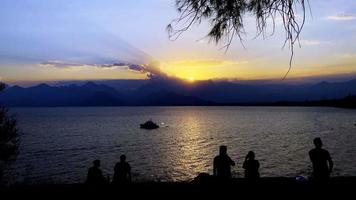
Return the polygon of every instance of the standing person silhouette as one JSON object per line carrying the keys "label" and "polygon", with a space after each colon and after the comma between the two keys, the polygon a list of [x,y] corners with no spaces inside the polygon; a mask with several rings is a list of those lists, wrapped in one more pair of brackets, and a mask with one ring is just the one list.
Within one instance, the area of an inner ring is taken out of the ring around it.
{"label": "standing person silhouette", "polygon": [[318,136],[317,138],[315,138],[313,142],[314,142],[315,148],[309,151],[309,156],[311,160],[313,167],[313,177],[317,180],[324,180],[329,178],[331,173],[333,169],[333,162],[330,155],[328,151],[322,148],[323,145],[321,140]]}
{"label": "standing person silhouette", "polygon": [[116,163],[115,167],[114,168],[114,172],[113,183],[116,184],[125,184],[131,182],[131,167],[127,161],[126,163],[126,157],[125,155],[121,155],[120,158],[120,162]]}
{"label": "standing person silhouette", "polygon": [[214,158],[213,167],[213,174],[219,178],[226,179],[230,179],[231,177],[231,166],[235,166],[235,162],[227,155],[227,146],[220,146],[219,151],[219,155]]}
{"label": "standing person silhouette", "polygon": [[243,168],[245,169],[245,178],[252,179],[256,179],[260,177],[259,170],[260,165],[258,160],[255,160],[255,155],[253,151],[249,151],[247,155],[246,156],[245,160],[243,164]]}
{"label": "standing person silhouette", "polygon": [[87,177],[86,183],[89,185],[101,185],[105,183],[105,179],[100,168],[100,160],[94,160],[93,162],[93,166],[89,168],[88,172]]}

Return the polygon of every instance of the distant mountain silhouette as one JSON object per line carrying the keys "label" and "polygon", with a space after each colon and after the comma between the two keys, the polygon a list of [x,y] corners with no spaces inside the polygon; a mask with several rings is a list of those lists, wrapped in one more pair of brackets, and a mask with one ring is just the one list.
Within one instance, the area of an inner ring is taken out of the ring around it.
{"label": "distant mountain silhouette", "polygon": [[229,82],[200,81],[193,85],[183,84],[178,81],[156,80],[148,83],[138,88],[135,92],[140,93],[145,93],[158,91],[163,89],[164,90],[175,92],[175,93],[190,96],[195,96],[205,100],[220,103],[253,103],[266,102],[289,101],[305,101],[333,99],[342,98],[350,94],[356,94],[356,79],[351,81],[336,83],[332,83],[322,82],[317,84],[295,85],[274,84],[252,85]]}
{"label": "distant mountain silhouette", "polygon": [[18,86],[11,87],[5,90],[0,96],[0,102],[1,102],[9,106],[89,106],[100,105],[104,106],[115,105],[122,105],[123,103],[122,96],[114,89],[110,87],[103,85],[98,85],[92,82],[89,82],[81,86],[72,85],[57,87],[50,86],[46,84],[42,84],[32,87],[27,88],[23,88]]}
{"label": "distant mountain silhouette", "polygon": [[160,90],[156,92],[141,94],[143,95],[123,94],[114,88],[101,84],[97,84],[93,82],[88,82],[80,86],[72,84],[65,86],[60,86],[56,87],[45,84],[40,84],[36,86],[25,88],[17,86],[10,87],[1,93],[0,94],[0,103],[9,106],[27,107],[48,106],[52,107],[55,106],[137,106],[152,106],[157,106],[161,105],[170,106],[178,105],[176,106],[205,105],[209,105],[213,103],[194,97],[176,94],[176,93],[163,90]]}
{"label": "distant mountain silhouette", "polygon": [[332,83],[326,82],[322,82],[315,84],[291,85],[283,84],[244,84],[225,81],[198,81],[193,84],[189,84],[181,80],[175,79],[156,79],[152,80],[127,80],[111,81],[106,84],[100,84],[93,82],[87,82],[81,85],[73,84],[58,86],[52,86],[45,84],[41,84],[31,87],[25,88],[17,86],[13,86],[8,88],[0,94],[0,103],[10,106],[178,106],[209,105],[263,105],[280,103],[289,104],[299,104],[295,102],[318,102],[328,100],[341,99],[349,95],[356,95],[356,79],[351,81]]}
{"label": "distant mountain silhouette", "polygon": [[175,93],[163,90],[156,92],[151,92],[153,93],[147,95],[138,105],[160,106],[182,106],[186,105],[193,106],[214,105],[216,103],[208,101],[205,101],[199,98],[190,96],[179,95]]}
{"label": "distant mountain silhouette", "polygon": [[255,104],[253,105],[264,106],[319,106],[347,108],[356,108],[356,96],[352,96],[350,95],[340,99],[320,100],[316,101],[285,101],[269,103],[261,103]]}

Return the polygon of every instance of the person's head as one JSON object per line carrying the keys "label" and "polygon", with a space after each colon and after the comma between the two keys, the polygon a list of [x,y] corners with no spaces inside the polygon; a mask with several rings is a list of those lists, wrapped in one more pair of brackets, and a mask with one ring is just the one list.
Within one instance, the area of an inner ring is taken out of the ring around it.
{"label": "person's head", "polygon": [[227,153],[227,146],[223,145],[221,146],[220,146],[219,150],[219,154],[222,155],[226,155]]}
{"label": "person's head", "polygon": [[316,148],[321,148],[323,144],[322,143],[321,139],[318,137],[313,140],[313,141]]}
{"label": "person's head", "polygon": [[121,155],[120,158],[120,162],[125,162],[126,160],[126,156],[125,155]]}
{"label": "person's head", "polygon": [[99,168],[100,166],[100,160],[94,160],[93,163],[94,167],[95,167]]}
{"label": "person's head", "polygon": [[249,151],[246,157],[247,159],[254,160],[255,158],[255,153],[253,151]]}

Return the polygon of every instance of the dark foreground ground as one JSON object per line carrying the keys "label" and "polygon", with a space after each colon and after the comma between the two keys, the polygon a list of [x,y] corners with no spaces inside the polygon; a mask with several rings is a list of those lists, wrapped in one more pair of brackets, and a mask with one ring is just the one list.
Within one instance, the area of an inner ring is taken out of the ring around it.
{"label": "dark foreground ground", "polygon": [[134,198],[147,199],[212,199],[240,199],[244,197],[257,197],[264,198],[268,197],[286,199],[310,199],[310,197],[318,199],[324,198],[343,199],[356,199],[356,177],[335,177],[326,182],[321,183],[310,181],[298,181],[294,178],[262,178],[257,181],[249,181],[242,179],[235,179],[228,182],[205,180],[197,182],[187,183],[160,183],[156,182],[138,183],[134,183],[123,186],[106,185],[101,187],[90,187],[84,184],[62,185],[46,185],[20,186],[2,187],[0,190],[0,199],[10,199],[22,197],[21,199],[33,197],[47,199],[62,199],[66,198],[95,199],[130,199]]}

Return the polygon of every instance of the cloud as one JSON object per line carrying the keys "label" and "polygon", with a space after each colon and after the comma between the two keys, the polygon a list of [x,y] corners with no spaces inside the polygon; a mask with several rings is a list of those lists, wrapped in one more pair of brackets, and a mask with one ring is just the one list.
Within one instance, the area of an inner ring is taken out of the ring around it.
{"label": "cloud", "polygon": [[112,66],[123,67],[124,67],[130,71],[141,73],[146,73],[148,78],[161,77],[161,78],[166,77],[168,76],[157,67],[155,66],[159,65],[157,63],[143,64],[123,63],[125,62],[121,63],[113,63]]}
{"label": "cloud", "polygon": [[131,70],[135,71],[144,72],[148,70],[143,66],[139,65],[136,65],[132,64],[134,65],[130,65],[127,67]]}
{"label": "cloud", "polygon": [[112,65],[117,66],[128,66],[130,64],[126,63],[115,63]]}
{"label": "cloud", "polygon": [[60,61],[44,61],[46,62],[42,62],[41,61],[40,66],[47,67],[52,67],[62,69],[74,68],[87,66],[83,64],[72,63],[68,63]]}
{"label": "cloud", "polygon": [[139,64],[123,63],[115,63],[110,66],[125,67],[130,70],[139,72],[143,73],[147,71],[148,71],[145,66],[144,64],[138,65]]}
{"label": "cloud", "polygon": [[59,61],[46,61],[41,63],[40,62],[40,66],[46,67],[50,67],[62,69],[73,69],[85,67],[94,67],[100,69],[116,68],[122,66],[127,66],[128,64],[119,63],[109,64],[90,64],[74,63]]}
{"label": "cloud", "polygon": [[343,54],[340,54],[339,57],[342,58],[356,58],[356,53],[347,53]]}
{"label": "cloud", "polygon": [[302,40],[300,41],[301,45],[310,46],[320,45],[322,43],[318,40]]}
{"label": "cloud", "polygon": [[166,77],[166,73],[161,72],[161,70],[157,67],[154,66],[158,64],[157,63],[145,64],[136,64],[125,62],[121,62],[109,64],[90,64],[74,63],[59,61],[54,60],[56,61],[49,61],[41,62],[39,65],[43,67],[48,67],[62,69],[73,69],[90,68],[90,67],[98,69],[112,69],[121,68],[126,69],[130,71],[146,74],[148,78],[161,77]]}
{"label": "cloud", "polygon": [[300,44],[304,46],[314,46],[326,44],[330,44],[332,42],[326,41],[314,40],[310,40],[306,39],[304,40],[300,40]]}
{"label": "cloud", "polygon": [[356,14],[348,14],[344,13],[340,13],[335,15],[329,16],[328,15],[327,19],[337,21],[346,21],[355,20],[356,18]]}
{"label": "cloud", "polygon": [[111,64],[102,64],[98,65],[94,64],[95,65],[90,65],[98,68],[108,69],[117,68],[118,66]]}

